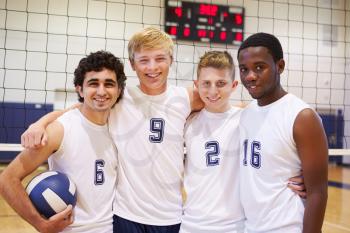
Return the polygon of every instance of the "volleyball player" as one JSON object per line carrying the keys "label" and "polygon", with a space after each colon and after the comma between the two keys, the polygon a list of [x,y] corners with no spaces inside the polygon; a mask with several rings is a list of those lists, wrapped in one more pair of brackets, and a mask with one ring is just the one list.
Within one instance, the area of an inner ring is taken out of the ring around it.
{"label": "volleyball player", "polygon": [[[240,158],[241,200],[247,220],[246,229],[248,233],[258,233],[262,232],[277,233],[285,232],[292,233],[310,233],[321,232],[327,198],[327,178],[328,150],[326,136],[320,118],[314,110],[300,99],[284,90],[280,83],[280,76],[284,69],[283,51],[280,43],[275,36],[265,33],[256,33],[246,39],[241,45],[238,51],[238,58],[241,81],[250,94],[255,100],[243,110],[240,121],[241,153]],[[301,168],[303,170],[304,180],[307,191],[307,199],[305,207],[300,197],[286,188],[287,178],[296,175]]]}
{"label": "volleyball player", "polygon": [[168,76],[170,67],[173,61],[173,42],[169,35],[159,29],[148,27],[133,35],[128,44],[129,60],[133,69],[136,73],[139,80],[139,86],[127,88],[125,97],[111,114],[110,119],[111,134],[117,146],[119,153],[119,178],[114,209],[115,215],[115,232],[130,233],[146,232],[157,233],[174,233],[179,231],[182,212],[182,196],[181,192],[184,154],[183,149],[183,132],[186,119],[194,107],[192,99],[192,91],[182,87],[168,85]]}
{"label": "volleyball player", "polygon": [[[100,51],[91,54],[81,60],[74,74],[74,82],[79,100],[82,104],[77,108],[65,113],[47,127],[46,131],[49,139],[45,145],[36,149],[26,149],[17,156],[0,175],[0,192],[4,198],[17,213],[39,231],[47,233],[56,232],[62,232],[109,233],[113,231],[113,216],[112,207],[116,189],[117,169],[117,152],[108,131],[107,122],[111,109],[122,96],[126,78],[124,74],[123,65],[118,58],[108,52]],[[74,209],[74,220],[71,206],[62,212],[55,215],[49,219],[43,218],[37,211],[31,202],[21,182],[24,178],[44,163],[47,159],[50,169],[62,172],[68,175],[75,184],[77,189],[77,203]]]}
{"label": "volleyball player", "polygon": [[242,109],[231,105],[230,98],[238,83],[235,79],[234,64],[231,55],[222,51],[211,51],[205,53],[200,59],[198,66],[196,84],[199,94],[205,105],[203,110],[190,116],[185,128],[186,155],[184,177],[184,186],[187,196],[184,208],[180,232],[185,233],[243,233],[245,216],[241,204],[239,193],[239,134],[238,125]]}

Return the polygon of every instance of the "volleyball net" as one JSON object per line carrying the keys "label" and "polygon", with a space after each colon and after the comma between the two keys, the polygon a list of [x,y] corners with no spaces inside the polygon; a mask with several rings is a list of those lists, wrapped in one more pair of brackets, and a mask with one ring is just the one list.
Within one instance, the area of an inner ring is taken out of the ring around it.
{"label": "volleyball net", "polygon": [[[73,73],[80,59],[91,52],[103,49],[111,52],[124,61],[128,87],[138,85],[138,80],[128,61],[127,46],[130,37],[145,26],[154,26],[166,31],[165,16],[167,0],[136,0],[132,1],[118,0],[92,1],[78,0],[71,1],[51,0],[44,4],[37,4],[37,1],[17,1],[5,0],[0,2],[0,133],[1,153],[17,153],[21,148],[15,145],[20,142],[20,136],[29,126],[43,115],[55,109],[63,109],[71,106],[78,101],[73,84]],[[350,144],[350,40],[349,32],[350,24],[350,1],[256,1],[206,0],[202,3],[242,7],[243,31],[243,38],[257,32],[269,32],[279,38],[283,47],[286,66],[280,80],[285,90],[299,97],[316,109],[322,118],[330,148],[330,155],[347,157]],[[169,75],[169,84],[187,87],[193,85],[193,81],[196,77],[196,69],[200,56],[209,50],[227,50],[236,60],[238,44],[232,44],[175,40],[174,59]],[[251,99],[248,92],[240,84],[231,97],[232,104],[247,104]],[[172,4],[181,7],[181,0],[171,0]],[[236,65],[236,77],[239,81],[239,70]],[[338,149],[346,149],[340,153]]]}

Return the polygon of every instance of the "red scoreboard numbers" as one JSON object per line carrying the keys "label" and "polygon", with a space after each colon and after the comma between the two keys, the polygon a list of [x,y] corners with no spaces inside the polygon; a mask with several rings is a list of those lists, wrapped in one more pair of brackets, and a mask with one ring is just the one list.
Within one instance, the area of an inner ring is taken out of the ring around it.
{"label": "red scoreboard numbers", "polygon": [[167,33],[171,35],[174,39],[183,40],[198,41],[216,43],[220,43],[240,45],[243,40],[244,18],[244,10],[242,7],[228,6],[195,2],[189,2],[177,0],[167,0],[165,8],[165,29]]}

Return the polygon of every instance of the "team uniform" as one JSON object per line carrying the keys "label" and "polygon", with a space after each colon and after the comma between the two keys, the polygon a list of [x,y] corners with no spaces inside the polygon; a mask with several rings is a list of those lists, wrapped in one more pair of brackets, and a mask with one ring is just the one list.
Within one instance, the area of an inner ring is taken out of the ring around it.
{"label": "team uniform", "polygon": [[74,222],[66,228],[63,232],[76,233],[108,233],[112,232],[113,228],[112,220],[113,216],[112,206],[115,195],[115,191],[117,175],[117,151],[109,134],[107,125],[99,126],[87,120],[77,108],[64,114],[57,119],[64,127],[64,135],[59,149],[49,157],[48,161],[50,169],[59,171],[67,174],[72,181],[76,184],[77,192],[77,202],[74,211]]}
{"label": "team uniform", "polygon": [[114,210],[114,214],[122,219],[142,224],[160,226],[166,226],[180,224],[182,212],[182,195],[181,190],[183,170],[184,144],[183,133],[186,120],[191,111],[189,98],[187,90],[183,87],[169,86],[164,93],[154,96],[146,95],[137,87],[126,88],[123,98],[110,113],[110,132],[117,147],[119,155],[118,182]]}
{"label": "team uniform", "polygon": [[185,133],[186,151],[187,153],[185,163],[184,186],[187,196],[184,208],[180,232],[183,233],[243,233],[245,219],[239,196],[239,132],[238,125],[241,112],[240,108],[234,107],[223,113],[211,113],[204,109],[199,112],[192,115],[186,126]]}
{"label": "team uniform", "polygon": [[310,107],[300,99],[291,94],[287,94],[280,99],[266,106],[258,106],[256,100],[249,104],[243,111],[240,122],[241,150],[240,156],[241,198],[247,220],[246,223],[246,229],[248,233],[301,233],[303,224],[304,206],[300,197],[287,187],[288,178],[298,175],[301,169],[301,161],[298,155],[295,142],[293,138],[293,125],[298,114],[303,110]]}

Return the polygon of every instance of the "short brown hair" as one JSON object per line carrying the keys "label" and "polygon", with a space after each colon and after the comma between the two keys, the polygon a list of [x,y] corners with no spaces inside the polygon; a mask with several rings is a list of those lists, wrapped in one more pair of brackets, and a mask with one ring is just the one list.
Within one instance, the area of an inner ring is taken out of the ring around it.
{"label": "short brown hair", "polygon": [[199,76],[200,72],[202,68],[210,67],[222,70],[223,69],[227,69],[231,71],[231,76],[232,80],[235,80],[235,74],[234,70],[235,68],[232,56],[226,51],[208,51],[210,52],[205,52],[205,54],[204,55],[200,57],[200,60],[197,69],[197,79]]}

